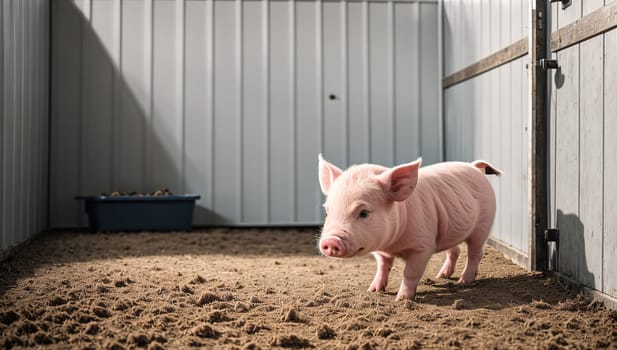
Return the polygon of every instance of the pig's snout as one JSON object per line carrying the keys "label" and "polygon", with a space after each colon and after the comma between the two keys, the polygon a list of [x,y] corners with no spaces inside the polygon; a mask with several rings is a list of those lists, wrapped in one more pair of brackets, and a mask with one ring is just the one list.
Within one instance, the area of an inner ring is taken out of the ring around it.
{"label": "pig's snout", "polygon": [[321,253],[326,256],[333,257],[340,257],[346,255],[346,249],[340,238],[336,237],[329,237],[321,240],[319,245]]}

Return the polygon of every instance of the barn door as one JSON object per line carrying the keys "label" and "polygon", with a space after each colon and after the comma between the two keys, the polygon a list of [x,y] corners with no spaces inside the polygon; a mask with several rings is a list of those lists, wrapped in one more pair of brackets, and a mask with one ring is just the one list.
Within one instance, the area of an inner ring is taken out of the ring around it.
{"label": "barn door", "polygon": [[559,228],[559,259],[556,269],[560,275],[566,276],[586,286],[613,297],[617,297],[617,280],[611,271],[617,264],[617,257],[614,253],[617,249],[617,218],[614,213],[617,206],[617,138],[617,101],[615,97],[617,86],[617,2],[597,0],[572,0],[570,6],[557,2],[550,6],[551,23],[550,58],[554,60],[559,69],[550,69],[548,75],[549,139],[549,226]]}

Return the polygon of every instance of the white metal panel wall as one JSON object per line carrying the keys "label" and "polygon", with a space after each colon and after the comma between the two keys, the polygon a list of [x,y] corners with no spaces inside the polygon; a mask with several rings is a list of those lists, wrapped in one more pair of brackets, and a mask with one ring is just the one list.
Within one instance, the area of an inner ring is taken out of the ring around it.
{"label": "white metal panel wall", "polygon": [[529,0],[443,0],[444,29],[444,75],[447,76],[468,66],[518,40],[527,36],[529,29]]}
{"label": "white metal panel wall", "polygon": [[[524,254],[528,254],[528,193],[527,189],[528,151],[528,72],[526,68],[527,55],[444,90],[445,155],[447,160],[471,161],[477,159],[485,159],[504,171],[502,177],[489,177],[497,194],[497,214],[491,236]],[[527,36],[528,30],[528,0],[511,1],[477,0],[444,0],[443,24],[444,28],[444,75],[448,76]]]}
{"label": "white metal panel wall", "polygon": [[51,226],[56,227],[82,226],[85,218],[74,195],[111,191],[148,191],[165,186],[177,193],[200,193],[195,224],[264,225],[318,224],[322,221],[321,198],[317,178],[317,153],[323,152],[326,158],[341,166],[370,161],[387,165],[410,161],[421,155],[427,164],[442,160],[438,100],[437,1],[307,1],[149,0],[56,0],[52,5],[54,45],[52,64],[53,75],[51,197]]}
{"label": "white metal panel wall", "polygon": [[[562,68],[558,71],[553,71],[551,78],[551,177],[550,182],[551,224],[560,229],[560,252],[559,271],[588,286],[617,298],[617,280],[613,271],[617,263],[615,252],[617,248],[615,210],[617,206],[617,188],[615,179],[617,175],[617,143],[615,136],[617,129],[617,108],[615,96],[617,84],[617,31],[614,29],[552,54]],[[603,6],[610,1],[597,0],[591,1],[573,0],[571,6],[564,10],[560,6],[552,5],[552,26],[554,30],[565,26]]]}
{"label": "white metal panel wall", "polygon": [[4,255],[8,249],[26,240],[35,234],[45,229],[47,225],[48,133],[48,104],[49,20],[49,3],[45,0],[22,1],[18,0],[0,0],[0,256]]}

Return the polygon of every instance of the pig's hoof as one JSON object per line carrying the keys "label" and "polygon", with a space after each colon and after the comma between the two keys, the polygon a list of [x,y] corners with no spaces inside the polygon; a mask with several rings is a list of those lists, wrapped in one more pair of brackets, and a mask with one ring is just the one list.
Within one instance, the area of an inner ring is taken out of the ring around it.
{"label": "pig's hoof", "polygon": [[376,286],[371,285],[367,291],[370,292],[380,292],[385,291],[385,286],[378,287]]}
{"label": "pig's hoof", "polygon": [[462,276],[457,282],[456,284],[465,286],[472,285],[474,283],[475,279],[464,279]]}
{"label": "pig's hoof", "polygon": [[398,292],[395,300],[397,301],[410,300],[414,299],[415,295],[416,295],[415,290],[407,289],[403,290],[399,290]]}
{"label": "pig's hoof", "polygon": [[462,285],[470,285],[474,283],[477,273],[469,274],[463,273],[462,275],[457,282],[457,284]]}
{"label": "pig's hoof", "polygon": [[395,301],[402,301],[409,300],[413,300],[415,296],[415,294],[409,295],[404,295],[398,294],[396,297]]}
{"label": "pig's hoof", "polygon": [[439,273],[435,276],[435,278],[436,280],[441,278],[448,279],[450,278],[452,274],[449,274],[441,272]]}
{"label": "pig's hoof", "polygon": [[448,267],[444,266],[435,277],[435,279],[443,278],[448,279],[451,277],[454,271],[454,268],[452,267]]}
{"label": "pig's hoof", "polygon": [[377,276],[376,276],[370,285],[368,289],[368,292],[374,292],[385,291],[385,289],[387,285],[387,277],[385,278]]}

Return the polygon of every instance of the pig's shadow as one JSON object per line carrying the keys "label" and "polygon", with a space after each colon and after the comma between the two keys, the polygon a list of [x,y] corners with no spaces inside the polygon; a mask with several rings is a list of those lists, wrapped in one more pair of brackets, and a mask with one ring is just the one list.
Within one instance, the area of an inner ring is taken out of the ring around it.
{"label": "pig's shadow", "polygon": [[429,284],[421,284],[418,289],[418,293],[414,301],[420,304],[429,304],[442,307],[449,307],[462,310],[473,309],[501,310],[532,303],[534,301],[542,301],[551,305],[556,305],[572,297],[560,289],[546,283],[545,279],[540,273],[497,278],[480,278],[471,285],[463,286],[455,284],[456,280],[439,280]]}

